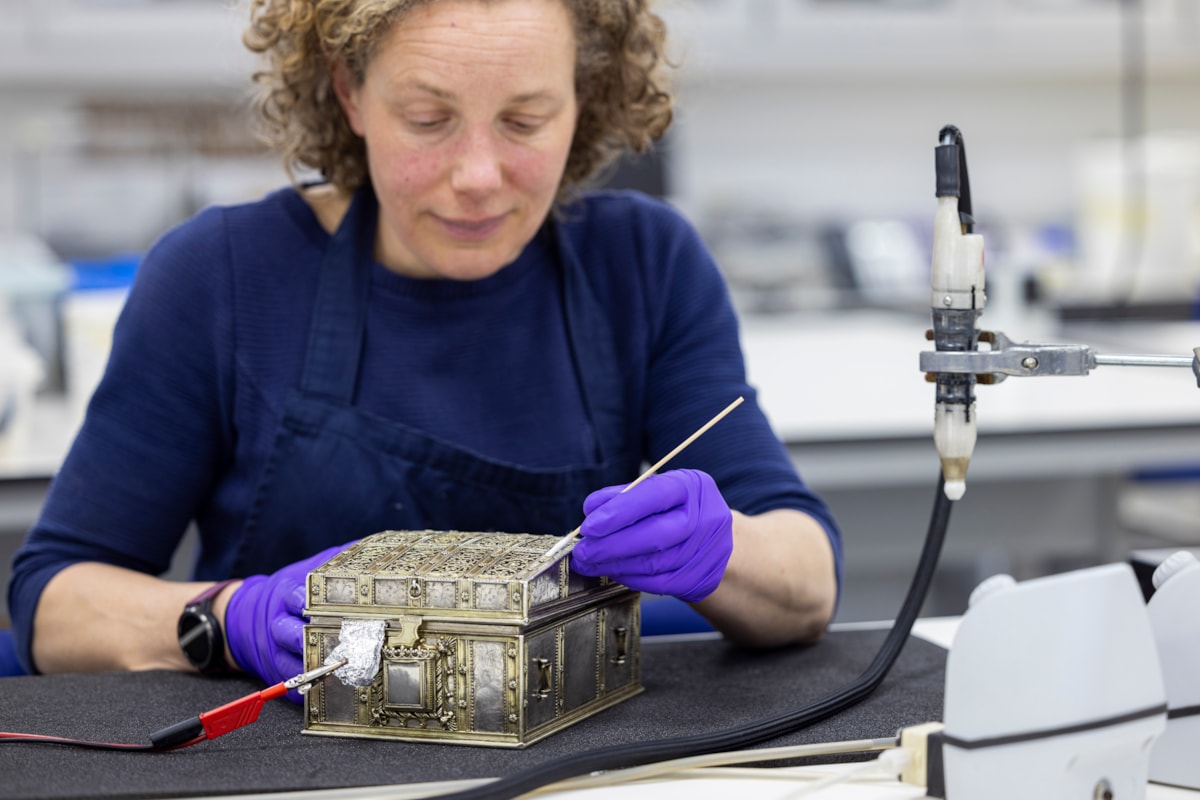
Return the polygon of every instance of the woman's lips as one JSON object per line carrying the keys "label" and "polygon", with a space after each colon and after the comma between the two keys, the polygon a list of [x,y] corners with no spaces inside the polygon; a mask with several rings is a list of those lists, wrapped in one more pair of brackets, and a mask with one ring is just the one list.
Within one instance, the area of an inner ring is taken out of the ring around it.
{"label": "woman's lips", "polygon": [[451,237],[456,239],[469,242],[482,241],[488,238],[500,228],[508,215],[502,214],[495,216],[478,219],[454,219],[442,217],[438,217],[441,224]]}

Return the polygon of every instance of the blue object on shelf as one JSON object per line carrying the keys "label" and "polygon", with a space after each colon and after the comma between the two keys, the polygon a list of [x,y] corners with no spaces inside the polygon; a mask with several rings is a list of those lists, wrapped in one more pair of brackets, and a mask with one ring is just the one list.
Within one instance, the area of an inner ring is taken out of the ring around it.
{"label": "blue object on shelf", "polygon": [[1184,464],[1151,468],[1144,468],[1133,472],[1130,477],[1135,481],[1150,482],[1191,481],[1200,479],[1200,462],[1196,463]]}
{"label": "blue object on shelf", "polygon": [[69,262],[74,272],[74,279],[71,286],[71,291],[81,291],[128,288],[132,283],[142,257],[142,253],[121,253],[106,258],[96,259],[73,259]]}

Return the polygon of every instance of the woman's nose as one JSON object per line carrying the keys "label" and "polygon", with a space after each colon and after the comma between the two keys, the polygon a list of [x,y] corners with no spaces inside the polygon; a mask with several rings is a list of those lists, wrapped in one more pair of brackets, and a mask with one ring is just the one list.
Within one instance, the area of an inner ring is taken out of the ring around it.
{"label": "woman's nose", "polygon": [[451,173],[451,184],[454,191],[475,195],[483,194],[494,191],[499,188],[502,182],[502,170],[499,150],[492,134],[486,131],[470,131],[464,137]]}

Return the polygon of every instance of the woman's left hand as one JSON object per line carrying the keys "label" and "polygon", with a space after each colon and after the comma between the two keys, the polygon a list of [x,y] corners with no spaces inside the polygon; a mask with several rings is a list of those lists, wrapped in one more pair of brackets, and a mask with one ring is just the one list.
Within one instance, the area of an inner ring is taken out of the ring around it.
{"label": "woman's left hand", "polygon": [[732,513],[711,476],[702,471],[683,469],[652,476],[625,493],[622,486],[609,486],[587,496],[583,507],[586,517],[580,528],[580,538],[571,555],[572,567],[582,575],[606,576],[635,590],[677,597],[688,602],[698,602],[711,594],[720,583],[733,550]]}

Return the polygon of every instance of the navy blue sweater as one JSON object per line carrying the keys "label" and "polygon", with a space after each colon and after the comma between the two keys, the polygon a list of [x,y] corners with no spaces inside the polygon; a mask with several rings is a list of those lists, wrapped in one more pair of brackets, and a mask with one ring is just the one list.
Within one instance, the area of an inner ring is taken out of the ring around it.
{"label": "navy blue sweater", "polygon": [[[233,553],[287,393],[299,385],[320,262],[330,240],[297,190],[286,188],[248,205],[209,208],[166,234],[146,255],[116,328],[110,362],[38,520],[15,559],[8,599],[20,655],[28,669],[33,613],[46,581],[72,562],[100,561],[152,574],[165,572],[189,522],[196,521],[201,541],[194,578],[209,581],[232,576]],[[840,537],[826,506],[800,479],[746,383],[736,318],[723,279],[693,228],[668,205],[631,192],[588,194],[556,218],[613,330],[627,427],[645,463],[655,462],[739,394],[748,401],[674,459],[668,468],[693,467],[712,473],[731,507],[751,515],[780,507],[803,510],[827,529],[841,576]],[[565,333],[562,282],[549,223],[516,261],[491,277],[473,282],[408,279],[372,265],[365,343],[354,404],[361,412],[408,426],[497,462],[535,469],[585,463],[595,452]],[[331,491],[353,476],[330,475]]]}

